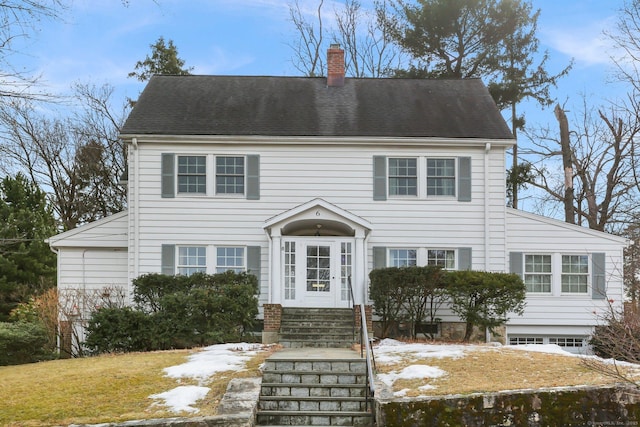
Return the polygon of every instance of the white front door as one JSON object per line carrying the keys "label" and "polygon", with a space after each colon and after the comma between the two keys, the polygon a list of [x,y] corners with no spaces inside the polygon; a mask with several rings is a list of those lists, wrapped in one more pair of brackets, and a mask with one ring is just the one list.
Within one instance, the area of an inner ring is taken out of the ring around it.
{"label": "white front door", "polygon": [[353,257],[353,239],[343,238],[323,238],[306,237],[302,238],[285,238],[283,248],[283,293],[285,306],[314,307],[349,307],[349,299],[348,280],[352,273]]}

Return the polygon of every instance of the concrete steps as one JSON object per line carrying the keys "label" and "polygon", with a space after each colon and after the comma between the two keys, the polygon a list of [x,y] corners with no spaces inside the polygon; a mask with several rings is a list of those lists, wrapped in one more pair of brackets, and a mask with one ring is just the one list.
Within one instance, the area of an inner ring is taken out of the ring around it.
{"label": "concrete steps", "polygon": [[280,344],[287,348],[317,347],[322,348],[349,348],[354,344],[353,309],[301,308],[283,308],[280,331]]}
{"label": "concrete steps", "polygon": [[372,404],[367,402],[366,362],[354,351],[342,348],[330,349],[305,348],[301,349],[289,348],[274,354],[265,363],[257,414],[257,425],[286,426],[318,425],[369,426],[373,425]]}

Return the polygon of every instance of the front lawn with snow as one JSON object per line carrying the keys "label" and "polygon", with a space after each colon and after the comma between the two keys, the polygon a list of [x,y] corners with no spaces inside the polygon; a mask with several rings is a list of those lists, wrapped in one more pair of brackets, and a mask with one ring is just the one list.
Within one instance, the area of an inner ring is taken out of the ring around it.
{"label": "front lawn with snow", "polygon": [[[169,416],[213,415],[230,379],[235,377],[260,376],[259,367],[274,348],[257,344],[225,344],[187,351],[108,355],[82,359],[60,360],[28,365],[0,367],[0,425],[15,426],[58,425],[76,423],[94,423]],[[379,379],[388,385],[396,396],[443,395],[563,386],[612,384],[614,380],[588,369],[583,362],[583,358],[564,352],[558,346],[503,346],[423,343],[407,343],[386,339],[374,346]],[[624,369],[636,369],[637,366],[624,365]]]}

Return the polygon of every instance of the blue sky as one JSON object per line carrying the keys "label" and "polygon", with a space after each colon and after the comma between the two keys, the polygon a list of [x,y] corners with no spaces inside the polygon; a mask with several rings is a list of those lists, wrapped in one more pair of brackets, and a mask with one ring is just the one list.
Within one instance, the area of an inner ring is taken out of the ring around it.
{"label": "blue sky", "polygon": [[[144,85],[126,76],[150,51],[149,46],[161,36],[173,40],[182,58],[195,74],[278,75],[300,75],[291,62],[293,51],[289,46],[295,35],[288,18],[287,0],[130,0],[128,7],[124,7],[120,0],[74,0],[63,21],[43,23],[44,27],[27,41],[23,53],[13,58],[27,70],[41,74],[43,83],[53,92],[67,92],[73,82],[109,83],[115,87],[119,97],[136,97]],[[575,63],[570,75],[562,80],[554,96],[569,106],[581,104],[581,93],[595,102],[622,93],[620,87],[606,82],[611,81],[610,44],[602,36],[602,30],[614,28],[617,10],[622,6],[622,0],[532,0],[533,6],[540,9],[539,34],[541,48],[550,52],[549,72],[556,72],[574,59]],[[536,120],[554,122],[552,111],[539,115],[534,106],[526,106]],[[312,10],[315,0],[300,0],[300,4]]]}

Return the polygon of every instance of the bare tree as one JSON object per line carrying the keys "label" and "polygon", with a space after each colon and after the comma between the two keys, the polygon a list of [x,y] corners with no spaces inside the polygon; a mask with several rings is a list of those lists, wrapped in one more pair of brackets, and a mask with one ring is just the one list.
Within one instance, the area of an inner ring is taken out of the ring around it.
{"label": "bare tree", "polygon": [[118,184],[125,170],[125,156],[117,134],[125,116],[126,106],[116,114],[109,101],[113,91],[110,86],[97,87],[78,84],[76,91],[81,108],[75,115],[70,116],[61,114],[52,116],[41,108],[34,100],[16,99],[0,105],[0,126],[4,133],[4,143],[0,146],[1,170],[8,172],[17,170],[21,171],[48,193],[57,218],[66,230],[122,210],[126,202],[126,190]]}
{"label": "bare tree", "polygon": [[94,313],[101,308],[124,308],[127,303],[127,292],[124,287],[113,285],[104,285],[103,287],[90,289],[78,288],[69,288],[58,291],[58,310],[60,322],[60,351],[62,357],[80,357],[84,355],[84,349],[85,333],[89,320]]}
{"label": "bare tree", "polygon": [[[376,3],[375,11],[364,9],[358,0],[344,0],[344,7],[334,9],[332,14],[324,11],[324,0],[319,0],[311,18],[311,13],[302,9],[296,0],[289,4],[289,13],[297,38],[290,45],[293,51],[293,65],[306,76],[322,76],[326,71],[324,60],[324,53],[329,43],[339,43],[345,51],[345,62],[346,74],[353,77],[381,77],[387,75],[402,63],[402,53],[393,43],[387,27],[380,24],[381,19],[388,19],[386,0]],[[326,25],[327,20],[333,25]]]}
{"label": "bare tree", "polygon": [[608,312],[601,317],[601,325],[597,327],[590,340],[594,353],[602,359],[583,358],[582,363],[588,368],[636,388],[640,388],[640,383],[637,378],[624,362],[636,364],[640,363],[640,317],[637,311],[624,312],[615,310],[611,305]]}
{"label": "bare tree", "polygon": [[21,98],[41,98],[47,96],[35,91],[34,87],[38,80],[38,77],[17,68],[11,63],[14,56],[20,53],[19,41],[29,38],[36,30],[42,20],[55,20],[60,19],[61,13],[66,8],[67,0],[5,0],[0,3],[0,97]]}
{"label": "bare tree", "polygon": [[616,55],[612,58],[616,66],[618,80],[629,83],[635,92],[640,92],[640,0],[624,0],[621,8],[619,12],[618,20],[615,31],[608,31],[604,34],[609,37],[620,50],[620,54]]}
{"label": "bare tree", "polygon": [[636,222],[628,227],[623,233],[624,236],[631,240],[631,244],[624,250],[624,282],[626,290],[626,294],[629,300],[629,308],[637,313],[640,313],[640,223]]}
{"label": "bare tree", "polygon": [[305,14],[301,8],[298,0],[296,0],[289,5],[289,9],[290,19],[299,38],[290,45],[294,52],[293,63],[296,69],[305,75],[310,77],[321,76],[325,68],[321,54],[321,49],[325,32],[323,25],[322,11],[324,0],[320,0],[317,7],[316,12],[317,25],[315,25],[306,18]]}
{"label": "bare tree", "polygon": [[576,119],[570,134],[572,138],[565,149],[565,160],[571,162],[562,165],[562,144],[556,133],[548,129],[527,133],[532,147],[524,153],[530,156],[532,168],[537,178],[530,183],[542,190],[549,200],[563,204],[566,200],[565,187],[567,181],[564,176],[565,169],[571,164],[572,170],[571,180],[574,186],[573,205],[577,223],[599,231],[619,232],[629,224],[633,223],[638,211],[637,201],[639,196],[634,170],[635,157],[634,142],[640,130],[639,107],[632,98],[626,107],[612,105],[606,109],[589,108],[585,99],[582,112]]}

